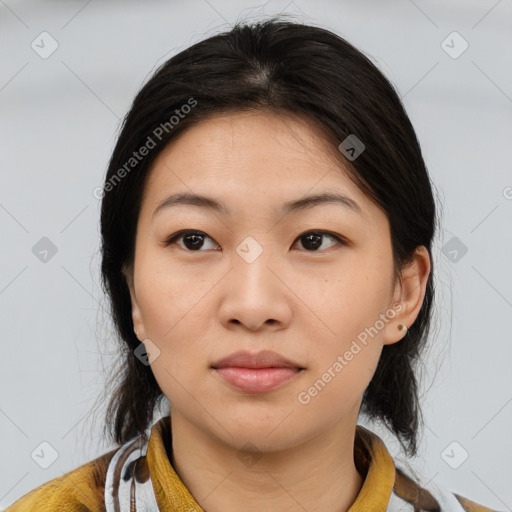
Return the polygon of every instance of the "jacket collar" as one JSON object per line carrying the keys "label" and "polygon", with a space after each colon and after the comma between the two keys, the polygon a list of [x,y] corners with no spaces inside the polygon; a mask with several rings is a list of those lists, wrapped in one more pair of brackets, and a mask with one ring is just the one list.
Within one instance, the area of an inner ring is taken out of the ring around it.
{"label": "jacket collar", "polygon": [[[355,501],[348,512],[385,512],[389,502],[395,480],[395,466],[392,458],[381,439],[376,434],[357,424],[355,437],[354,458],[356,467],[364,479],[363,485]],[[164,416],[152,428],[146,456],[155,492],[156,499],[160,512],[204,512],[195,500],[172,466],[167,454],[171,452],[172,438],[170,416]]]}

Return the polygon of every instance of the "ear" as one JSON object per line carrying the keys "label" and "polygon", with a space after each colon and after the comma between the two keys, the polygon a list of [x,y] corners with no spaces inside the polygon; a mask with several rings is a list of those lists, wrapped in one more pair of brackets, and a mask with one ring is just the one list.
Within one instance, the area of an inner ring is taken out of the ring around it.
{"label": "ear", "polygon": [[411,261],[403,269],[401,275],[396,284],[392,304],[396,314],[391,321],[387,323],[383,337],[383,344],[389,345],[400,341],[405,335],[407,331],[398,329],[399,324],[404,324],[408,329],[413,324],[417,317],[422,306],[425,295],[428,278],[431,270],[431,261],[428,251],[425,246],[419,246],[416,250]]}
{"label": "ear", "polygon": [[134,283],[134,273],[133,266],[128,267],[123,264],[122,272],[125,277],[127,285],[129,289],[132,307],[132,321],[134,326],[134,330],[137,336],[141,341],[146,338],[145,334],[144,323],[143,323],[141,311],[136,298]]}

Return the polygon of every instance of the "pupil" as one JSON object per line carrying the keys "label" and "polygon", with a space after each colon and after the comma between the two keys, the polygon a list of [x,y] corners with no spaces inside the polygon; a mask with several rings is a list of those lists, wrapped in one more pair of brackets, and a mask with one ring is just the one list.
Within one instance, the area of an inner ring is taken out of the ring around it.
{"label": "pupil", "polygon": [[[306,236],[305,237],[308,242],[310,242],[313,240],[315,241],[312,243],[313,249],[316,249],[321,246],[321,241],[322,235],[317,234],[313,233]],[[310,243],[310,247],[311,249],[311,245]]]}
{"label": "pupil", "polygon": [[[202,235],[196,234],[190,234],[185,237],[184,238],[184,242],[187,247],[187,248],[192,249],[200,247],[200,246],[202,242],[201,237],[202,239]],[[190,248],[188,243],[186,243],[192,239],[195,241],[191,244]]]}

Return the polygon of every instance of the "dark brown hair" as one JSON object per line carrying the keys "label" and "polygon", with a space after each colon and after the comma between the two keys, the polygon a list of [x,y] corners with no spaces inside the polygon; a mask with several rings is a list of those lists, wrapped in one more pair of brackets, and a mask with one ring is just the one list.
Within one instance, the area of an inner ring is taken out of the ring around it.
{"label": "dark brown hair", "polygon": [[[327,139],[336,143],[335,148],[350,135],[355,135],[366,147],[355,160],[337,151],[352,180],[384,211],[389,219],[395,272],[398,279],[402,269],[410,260],[416,248],[422,245],[428,249],[432,261],[431,245],[436,226],[436,213],[431,184],[415,132],[394,87],[367,57],[344,39],[326,29],[287,21],[275,17],[260,22],[238,23],[231,30],[203,40],[180,52],[161,65],[136,96],[125,118],[109,164],[102,195],[101,220],[102,252],[102,284],[111,304],[111,314],[118,333],[122,352],[120,372],[112,379],[115,386],[106,412],[106,428],[116,443],[123,443],[151,427],[156,405],[163,395],[149,366],[142,363],[133,353],[140,343],[133,331],[130,295],[122,269],[133,264],[137,222],[146,178],[154,160],[168,142],[186,129],[213,115],[224,112],[263,109],[282,114],[300,115],[321,127]],[[421,311],[401,342],[384,346],[376,371],[363,396],[362,411],[371,419],[380,419],[396,436],[409,455],[417,452],[417,434],[421,416],[415,367],[429,334],[433,296],[433,275],[431,271]],[[142,158],[138,151],[144,146],[150,148]]]}

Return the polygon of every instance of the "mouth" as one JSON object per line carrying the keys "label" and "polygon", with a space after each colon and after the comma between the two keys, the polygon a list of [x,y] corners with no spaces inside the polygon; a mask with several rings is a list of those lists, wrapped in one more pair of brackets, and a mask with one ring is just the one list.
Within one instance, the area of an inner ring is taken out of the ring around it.
{"label": "mouth", "polygon": [[306,369],[302,366],[293,362],[274,352],[266,351],[260,352],[255,354],[243,351],[235,353],[214,363],[211,368],[221,379],[232,387],[247,393],[263,393],[271,391],[295,378]]}
{"label": "mouth", "polygon": [[236,367],[257,369],[266,368],[290,368],[305,369],[300,365],[292,361],[277,353],[270,351],[262,351],[257,353],[253,353],[246,351],[238,351],[212,364],[212,368],[217,369],[228,367]]}

